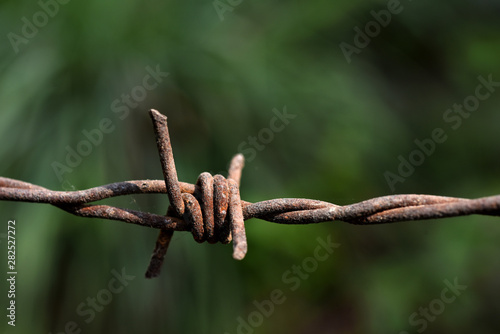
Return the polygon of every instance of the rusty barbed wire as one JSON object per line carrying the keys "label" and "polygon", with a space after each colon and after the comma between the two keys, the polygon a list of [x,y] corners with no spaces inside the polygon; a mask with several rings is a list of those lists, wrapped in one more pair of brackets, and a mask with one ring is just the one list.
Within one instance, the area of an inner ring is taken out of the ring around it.
{"label": "rusty barbed wire", "polygon": [[[76,216],[114,220],[155,228],[160,230],[146,274],[147,279],[158,276],[174,231],[190,231],[197,242],[222,243],[233,242],[233,258],[242,260],[247,252],[247,244],[244,221],[252,218],[256,218],[279,224],[307,224],[331,221],[341,221],[353,224],[366,225],[461,216],[475,214],[500,216],[500,195],[471,199],[415,194],[383,196],[344,206],[317,200],[297,198],[281,198],[252,203],[240,199],[239,185],[244,164],[243,154],[237,154],[231,161],[227,178],[221,175],[200,174],[195,185],[178,181],[167,125],[167,117],[152,109],[150,113],[154,127],[164,180],[138,180],[119,182],[78,191],[55,191],[26,182],[0,176],[0,200],[29,202],[50,204]],[[89,203],[117,196],[153,193],[167,193],[170,204],[164,216],[151,213],[104,205],[90,205]]]}

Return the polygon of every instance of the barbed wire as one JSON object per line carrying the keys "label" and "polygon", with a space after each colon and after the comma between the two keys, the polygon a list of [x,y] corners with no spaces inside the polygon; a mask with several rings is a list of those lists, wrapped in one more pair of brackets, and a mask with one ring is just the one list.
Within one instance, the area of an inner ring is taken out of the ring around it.
{"label": "barbed wire", "polygon": [[[242,260],[247,252],[247,244],[244,221],[253,218],[281,224],[307,224],[331,221],[341,221],[353,224],[366,225],[461,216],[475,214],[500,216],[500,195],[471,199],[416,194],[394,195],[379,197],[348,205],[340,206],[325,201],[297,198],[281,198],[252,203],[240,199],[239,187],[244,161],[243,154],[237,154],[231,161],[227,179],[221,175],[213,176],[206,172],[199,175],[196,185],[178,181],[167,125],[167,117],[152,109],[150,113],[153,123],[163,174],[165,180],[138,180],[119,182],[78,191],[55,191],[26,182],[0,176],[0,200],[29,202],[50,204],[76,216],[114,220],[155,228],[160,231],[146,274],[147,279],[158,276],[169,244],[175,231],[190,231],[197,242],[224,243],[233,242],[233,258]],[[90,204],[89,203],[117,196],[154,193],[168,194],[170,204],[164,216],[151,213],[106,205]]]}

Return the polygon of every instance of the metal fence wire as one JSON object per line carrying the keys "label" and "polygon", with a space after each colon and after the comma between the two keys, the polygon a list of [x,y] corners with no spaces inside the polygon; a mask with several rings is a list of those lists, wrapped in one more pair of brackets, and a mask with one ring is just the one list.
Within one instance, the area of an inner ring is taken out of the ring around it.
{"label": "metal fence wire", "polygon": [[[500,195],[473,199],[411,194],[384,196],[344,206],[318,200],[294,198],[282,198],[252,203],[240,199],[239,185],[244,164],[244,156],[238,153],[231,161],[227,178],[221,175],[213,176],[205,172],[200,175],[195,185],[178,181],[167,125],[167,117],[152,108],[150,115],[152,119],[163,172],[164,180],[137,180],[114,183],[78,191],[53,191],[37,185],[5,177],[0,177],[0,200],[29,202],[50,204],[77,216],[115,220],[160,229],[159,235],[146,274],[147,279],[158,276],[170,241],[175,231],[190,231],[197,242],[222,243],[233,242],[233,258],[240,260],[244,258],[247,251],[247,244],[244,221],[253,218],[281,224],[308,224],[332,221],[342,221],[353,224],[366,225],[461,216],[475,214],[500,216]],[[123,208],[89,203],[116,196],[153,193],[167,193],[170,203],[165,216]]]}

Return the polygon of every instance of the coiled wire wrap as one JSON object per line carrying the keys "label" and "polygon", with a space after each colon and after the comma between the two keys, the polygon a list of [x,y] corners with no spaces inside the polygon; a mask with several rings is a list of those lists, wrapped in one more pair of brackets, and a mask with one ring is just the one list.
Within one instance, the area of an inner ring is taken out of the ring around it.
{"label": "coiled wire wrap", "polygon": [[[160,233],[146,274],[148,278],[158,276],[166,251],[175,231],[191,231],[198,241],[225,242],[233,241],[233,258],[242,259],[245,255],[247,246],[243,221],[240,215],[243,210],[243,219],[256,218],[279,224],[308,224],[332,221],[343,221],[351,224],[368,225],[462,216],[476,214],[500,217],[500,195],[471,199],[429,195],[408,194],[392,195],[373,198],[360,202],[342,206],[323,201],[300,198],[279,198],[253,203],[240,200],[238,187],[244,162],[243,155],[236,155],[231,162],[227,179],[221,176],[211,177],[208,173],[200,175],[197,185],[178,181],[165,116],[152,109],[150,113],[153,121],[164,176],[164,180],[134,180],[114,183],[77,191],[55,191],[30,183],[0,176],[0,200],[40,203],[47,203],[74,215],[84,217],[115,220],[159,229]],[[117,196],[150,193],[166,193],[171,201],[166,216],[102,204],[89,204],[89,203]],[[227,200],[227,210],[225,204],[224,195]],[[184,193],[193,194],[185,197]]]}
{"label": "coiled wire wrap", "polygon": [[[181,193],[181,189],[176,172],[167,124],[167,117],[152,109],[150,112],[157,140],[157,145],[170,204],[166,215],[183,219],[191,225],[191,232],[195,240],[200,243],[206,241],[213,243],[219,242],[226,244],[233,241],[233,258],[239,260],[243,259],[247,251],[247,244],[242,207],[239,190],[242,169],[244,165],[244,157],[241,153],[234,156],[230,164],[228,179],[220,175],[213,176],[209,173],[205,172],[198,177],[194,193]],[[149,278],[158,276],[168,247],[174,231],[161,229],[146,275]]]}
{"label": "coiled wire wrap", "polygon": [[233,238],[235,253],[232,255],[237,259],[242,259],[247,251],[246,239],[244,227],[244,223],[238,184],[236,181],[230,178],[226,179],[221,175],[215,175],[214,177],[209,173],[205,172],[200,175],[197,182],[194,194],[184,193],[182,194],[185,210],[183,215],[183,219],[191,224],[192,228],[191,231],[195,240],[200,243],[206,241],[212,244],[218,242],[225,244],[229,243]]}

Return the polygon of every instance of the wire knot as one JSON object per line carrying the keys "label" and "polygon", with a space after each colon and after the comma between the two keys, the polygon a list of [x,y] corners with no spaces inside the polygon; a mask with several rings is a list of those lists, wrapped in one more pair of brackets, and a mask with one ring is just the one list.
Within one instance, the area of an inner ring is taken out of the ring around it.
{"label": "wire knot", "polygon": [[[0,200],[8,200],[41,203],[49,203],[76,216],[117,220],[159,229],[160,231],[146,274],[147,279],[158,276],[168,247],[175,231],[191,231],[196,241],[214,243],[218,242],[225,243],[233,242],[233,258],[242,260],[247,252],[247,244],[243,219],[257,218],[276,223],[287,224],[307,224],[331,221],[343,221],[348,223],[366,225],[461,216],[473,214],[500,216],[500,195],[471,199],[426,195],[405,194],[379,197],[348,205],[341,206],[322,201],[296,198],[282,198],[253,203],[242,201],[238,190],[245,158],[239,153],[232,159],[227,179],[220,175],[212,176],[208,173],[202,173],[195,185],[178,181],[167,125],[167,117],[153,109],[149,111],[153,122],[164,180],[140,180],[115,183],[84,190],[68,192],[52,191],[46,188],[22,181],[0,177]],[[90,202],[128,194],[163,193],[167,192],[170,203],[166,215],[162,215],[104,205],[89,205]]]}
{"label": "wire knot", "polygon": [[[240,197],[238,182],[231,177],[231,173],[228,179],[221,175],[212,176],[209,172],[203,172],[198,178],[193,194],[187,193],[182,193],[182,199],[184,203],[184,210],[182,218],[191,225],[191,232],[195,240],[200,243],[207,241],[212,244],[219,242],[226,244],[233,240],[234,246],[233,257],[240,260],[243,259],[247,251],[247,246],[242,208]],[[236,163],[243,164],[243,155],[237,155],[233,160],[232,164]]]}
{"label": "wire knot", "polygon": [[[233,240],[233,258],[239,260],[245,257],[247,250],[247,245],[241,201],[239,191],[239,185],[244,164],[244,156],[240,154],[235,155],[230,163],[228,179],[219,174],[214,177],[210,174],[205,172],[200,175],[195,186],[194,192],[182,192],[177,176],[167,124],[167,117],[152,108],[150,114],[155,132],[166,188],[170,203],[167,215],[183,219],[191,227],[191,231],[195,240],[200,243],[206,241],[210,243],[220,242],[226,244]],[[157,239],[156,245],[146,275],[149,279],[158,275],[167,249],[173,234],[172,230],[162,229]]]}

